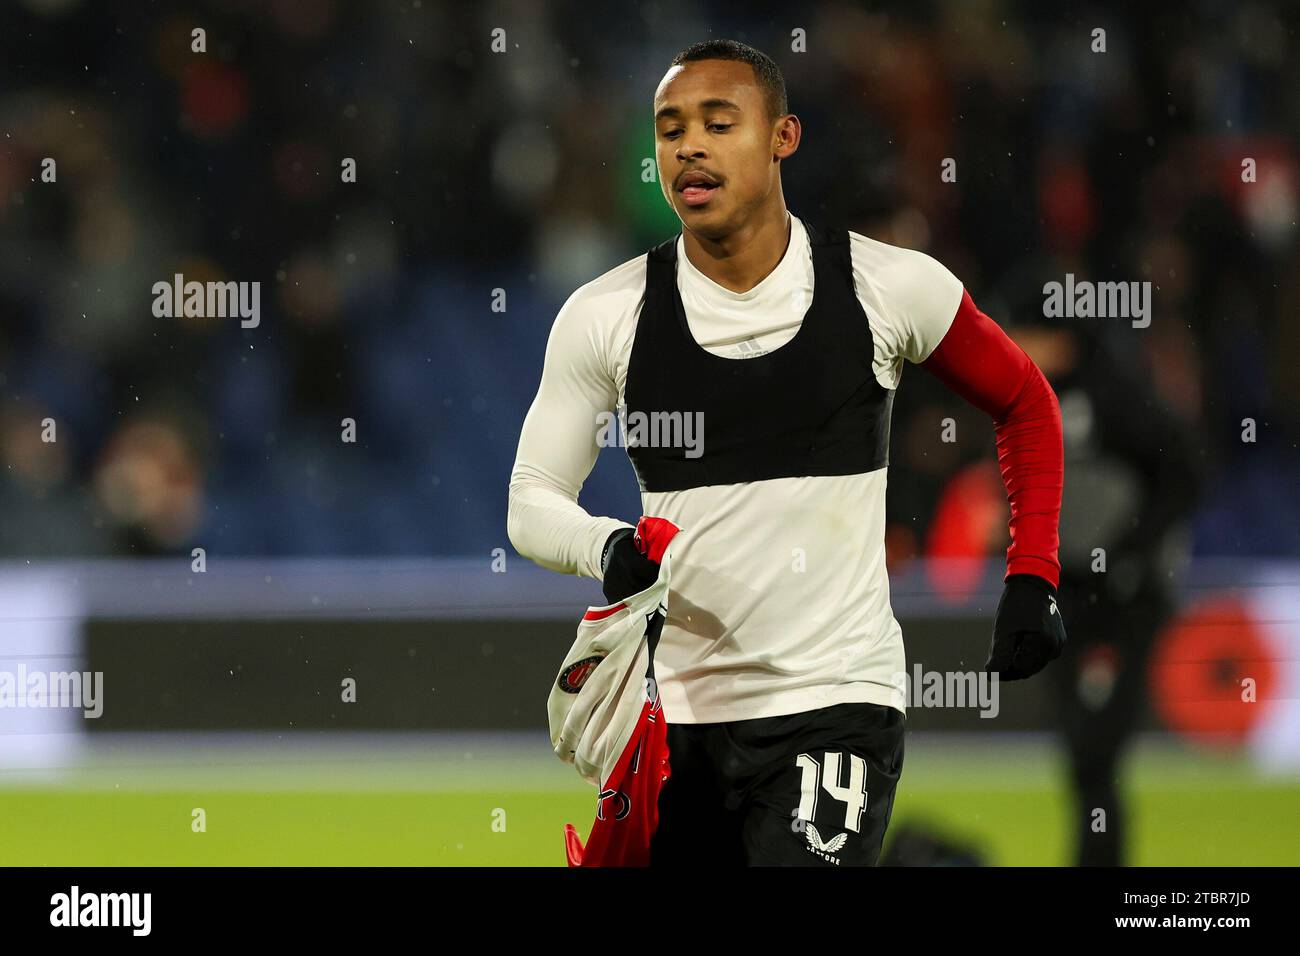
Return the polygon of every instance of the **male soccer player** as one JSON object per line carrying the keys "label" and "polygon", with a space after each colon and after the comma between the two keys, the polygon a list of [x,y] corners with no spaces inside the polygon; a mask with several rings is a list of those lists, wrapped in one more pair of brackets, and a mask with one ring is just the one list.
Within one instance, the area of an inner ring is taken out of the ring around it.
{"label": "male soccer player", "polygon": [[884,549],[886,470],[891,403],[904,360],[919,363],[995,420],[998,456],[1011,510],[1007,573],[986,669],[1005,680],[1029,677],[1059,655],[1065,635],[1055,603],[1063,459],[1059,406],[1043,375],[938,262],[921,253],[800,220],[785,209],[780,170],[801,142],[801,122],[788,112],[783,76],[771,58],[738,42],[719,40],[696,44],[676,56],[653,97],[656,156],[664,196],[682,221],[682,233],[579,288],[560,309],[549,337],[540,386],[523,426],[510,486],[508,532],[515,549],[546,568],[598,578],[610,603],[650,586],[658,569],[636,546],[626,521],[589,515],[576,500],[599,452],[598,434],[609,412],[703,423],[691,442],[628,441],[645,513],[692,532],[677,558],[654,666],[668,732],[670,776],[660,795],[651,864],[873,865],[879,853],[902,766],[904,715],[896,681],[906,670],[900,628],[891,612]]}

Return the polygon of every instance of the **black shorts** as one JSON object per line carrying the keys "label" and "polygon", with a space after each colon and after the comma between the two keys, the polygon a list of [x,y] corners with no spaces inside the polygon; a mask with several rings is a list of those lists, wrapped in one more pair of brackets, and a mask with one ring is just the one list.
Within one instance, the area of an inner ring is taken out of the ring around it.
{"label": "black shorts", "polygon": [[659,822],[651,844],[651,865],[792,866],[870,866],[876,863],[891,814],[903,760],[905,715],[893,707],[867,703],[846,703],[791,715],[709,724],[668,724],[670,779],[663,785],[658,804]]}

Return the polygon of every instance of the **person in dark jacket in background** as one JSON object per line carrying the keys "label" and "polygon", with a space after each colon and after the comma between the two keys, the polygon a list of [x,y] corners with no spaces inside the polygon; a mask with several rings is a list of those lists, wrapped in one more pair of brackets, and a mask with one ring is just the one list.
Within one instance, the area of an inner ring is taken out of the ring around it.
{"label": "person in dark jacket in background", "polygon": [[1068,749],[1075,806],[1070,818],[1077,866],[1123,865],[1126,861],[1127,813],[1120,794],[1121,760],[1143,712],[1150,654],[1157,634],[1176,609],[1172,584],[1187,549],[1186,526],[1206,477],[1194,426],[1164,403],[1131,342],[1120,340],[1136,331],[1054,320],[1051,324],[1022,325],[1007,331],[1045,373],[1060,399],[1066,469],[1060,528],[1061,585],[1058,600],[1072,633],[1057,667],[1053,669],[1060,730]]}

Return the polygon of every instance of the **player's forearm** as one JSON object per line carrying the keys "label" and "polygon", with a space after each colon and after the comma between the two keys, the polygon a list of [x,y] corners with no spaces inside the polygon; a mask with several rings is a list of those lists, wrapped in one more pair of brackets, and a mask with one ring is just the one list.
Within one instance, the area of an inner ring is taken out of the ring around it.
{"label": "player's forearm", "polygon": [[1042,373],[1026,356],[1029,365],[1023,389],[1003,417],[995,421],[997,455],[1010,509],[1009,531],[1011,543],[1007,553],[1007,575],[1026,573],[1044,578],[1054,586],[1059,585],[1059,520],[1063,488],[1063,434],[1059,403]]}
{"label": "player's forearm", "polygon": [[514,548],[522,555],[547,569],[601,580],[600,557],[606,539],[616,528],[633,526],[618,519],[591,515],[575,501],[537,477],[521,474],[517,468],[510,483],[507,526],[508,536]]}
{"label": "player's forearm", "polygon": [[1026,354],[990,319],[976,308],[968,293],[964,295],[948,334],[923,365],[955,392],[991,416],[995,424],[999,465],[1011,512],[1009,527],[1011,543],[1007,553],[1007,575],[1025,573],[1037,575],[1055,586],[1059,585],[1059,520],[1063,482],[1063,438],[1059,402],[1043,375]]}

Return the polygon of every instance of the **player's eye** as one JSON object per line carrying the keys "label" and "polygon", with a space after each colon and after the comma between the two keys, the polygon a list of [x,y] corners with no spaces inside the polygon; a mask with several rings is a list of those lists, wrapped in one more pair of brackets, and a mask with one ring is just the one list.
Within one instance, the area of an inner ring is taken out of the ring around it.
{"label": "player's eye", "polygon": [[[708,124],[708,128],[722,131],[731,128],[734,124],[728,124],[716,123],[714,124]],[[674,129],[663,132],[664,138],[671,139],[680,134],[681,130]]]}

